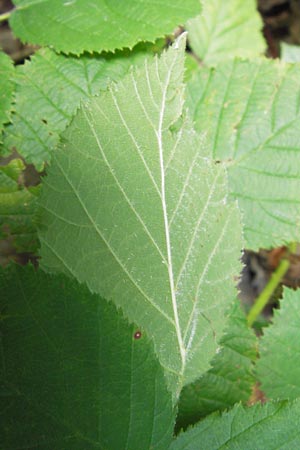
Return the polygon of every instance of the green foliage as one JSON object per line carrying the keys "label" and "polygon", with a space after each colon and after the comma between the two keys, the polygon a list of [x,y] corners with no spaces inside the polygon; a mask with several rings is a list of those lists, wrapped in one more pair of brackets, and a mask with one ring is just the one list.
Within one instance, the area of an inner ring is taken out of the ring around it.
{"label": "green foliage", "polygon": [[92,52],[112,51],[126,47],[132,48],[139,41],[154,41],[156,38],[171,34],[176,26],[184,24],[187,19],[200,13],[200,0],[177,0],[158,2],[150,0],[129,0],[125,2],[116,0],[89,2],[85,0],[46,0],[35,2],[31,0],[14,0],[16,7],[10,20],[10,24],[16,35],[24,41],[40,45],[51,45],[56,50],[60,52],[80,54],[85,51]]}
{"label": "green foliage", "polygon": [[33,253],[37,251],[38,243],[35,221],[36,203],[36,199],[39,192],[39,187],[35,188],[26,188],[22,181],[22,173],[24,169],[24,163],[19,159],[13,159],[9,164],[0,166],[0,240],[8,238],[13,246],[17,251]]}
{"label": "green foliage", "polygon": [[1,52],[0,53],[0,81],[1,79],[0,88],[0,144],[2,140],[1,134],[3,129],[4,124],[9,121],[10,117],[10,112],[14,87],[14,85],[12,81],[14,72],[14,68],[11,60],[8,56]]}
{"label": "green foliage", "polygon": [[242,450],[264,449],[271,450],[289,450],[293,448],[298,448],[300,440],[299,420],[300,410],[300,399],[292,403],[285,402],[279,403],[269,403],[263,406],[258,404],[251,408],[246,408],[241,405],[237,405],[230,411],[221,415],[213,414],[205,419],[193,428],[179,435],[168,450],[194,450],[200,448],[207,450],[220,450],[218,449]]}
{"label": "green foliage", "polygon": [[262,388],[268,398],[279,399],[294,399],[300,397],[300,368],[297,362],[299,351],[300,309],[300,293],[285,289],[280,310],[276,310],[273,325],[266,329],[260,343],[260,351],[261,357],[257,365],[257,376],[262,384]]}
{"label": "green foliage", "polygon": [[[298,293],[286,291],[274,321],[258,340],[253,334],[236,301],[244,234],[249,249],[287,244],[292,249],[299,240],[300,206],[299,124],[300,64],[271,61],[259,55],[265,50],[254,0],[203,0],[203,16],[199,0],[165,2],[145,0],[85,2],[81,0],[18,0],[9,22],[22,40],[49,46],[40,48],[25,64],[14,68],[8,57],[0,53],[0,123],[1,139],[0,180],[0,249],[12,243],[15,253],[33,254],[40,268],[9,266],[0,272],[1,301],[0,310],[1,342],[1,448],[135,450],[299,448],[299,352]],[[247,407],[251,389],[260,383],[268,398],[283,402]],[[31,169],[42,170],[42,189],[26,178]],[[284,60],[297,60],[296,50],[285,46],[282,53]],[[189,32],[187,53],[182,27],[183,23]]]}
{"label": "green foliage", "polygon": [[229,182],[231,194],[236,198],[243,213],[245,237],[248,248],[270,247],[297,240],[299,236],[300,204],[299,178],[300,174],[300,160],[297,155],[300,150],[298,125],[300,114],[299,104],[300,94],[300,65],[289,65],[264,59],[253,61],[235,60],[219,66],[215,69],[199,69],[188,83],[188,97],[187,102],[197,130],[208,135],[207,140],[211,155],[214,159],[224,161],[228,167]]}
{"label": "green foliage", "polygon": [[6,295],[1,298],[1,314],[0,319],[2,335],[1,376],[1,447],[6,450],[21,447],[45,449],[126,449],[138,450],[149,448],[165,450],[171,441],[174,418],[171,396],[166,388],[162,369],[154,356],[152,346],[144,332],[139,339],[135,339],[138,328],[134,325],[129,325],[115,308],[99,297],[90,293],[87,288],[63,276],[52,277],[30,267],[22,268],[11,267],[9,271],[0,271],[1,286]]}
{"label": "green foliage", "polygon": [[225,311],[234,295],[233,275],[239,272],[238,258],[241,245],[239,215],[235,204],[227,201],[225,172],[222,165],[215,165],[203,158],[201,150],[202,141],[195,134],[187,120],[174,132],[170,129],[182,112],[183,89],[182,84],[185,39],[184,37],[158,60],[146,64],[144,69],[128,76],[114,88],[96,98],[80,111],[63,137],[63,146],[56,154],[50,168],[41,199],[43,229],[40,234],[42,263],[49,271],[63,271],[86,283],[92,291],[112,300],[123,309],[130,320],[140,324],[154,340],[156,352],[169,377],[172,390],[177,391],[182,385],[192,381],[207,369],[223,329]]}
{"label": "green foliage", "polygon": [[225,332],[220,342],[220,346],[211,364],[211,369],[198,380],[184,388],[181,393],[179,404],[179,409],[177,419],[177,428],[186,427],[197,422],[202,418],[215,411],[223,410],[232,406],[237,402],[242,401],[247,401],[250,395],[252,387],[254,383],[253,363],[256,359],[256,349],[257,341],[252,331],[247,326],[245,316],[241,309],[239,304],[235,303],[231,309],[229,318]]}
{"label": "green foliage", "polygon": [[16,91],[15,112],[12,125],[6,129],[5,146],[9,149],[15,147],[22,156],[29,162],[35,164],[38,169],[42,169],[44,163],[49,161],[53,150],[58,143],[60,134],[70,122],[81,102],[87,101],[90,96],[96,95],[107,88],[108,83],[119,80],[126,74],[133,63],[137,64],[142,62],[145,54],[161,47],[149,46],[139,46],[132,52],[117,53],[113,55],[95,56],[93,57],[86,55],[80,57],[59,55],[49,49],[41,49],[24,65],[17,68],[16,78],[17,86]]}
{"label": "green foliage", "polygon": [[257,5],[255,0],[232,0],[228,1],[220,0],[211,0],[204,2],[203,14],[187,22],[187,29],[189,37],[189,43],[196,56],[206,65],[214,65],[227,60],[236,56],[251,57],[257,56],[263,53],[265,49],[265,44],[261,32],[262,26],[262,21],[256,9]]}

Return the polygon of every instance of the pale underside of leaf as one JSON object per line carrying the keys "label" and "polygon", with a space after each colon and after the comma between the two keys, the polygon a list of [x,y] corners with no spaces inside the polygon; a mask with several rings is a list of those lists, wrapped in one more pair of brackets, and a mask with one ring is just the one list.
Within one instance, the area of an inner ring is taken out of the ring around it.
{"label": "pale underside of leaf", "polygon": [[196,55],[207,65],[214,65],[227,60],[236,56],[251,57],[257,56],[264,53],[265,47],[265,43],[261,32],[263,24],[258,12],[255,0],[211,0],[204,3],[203,13],[198,17],[189,20],[186,27],[189,34],[189,44]]}
{"label": "pale underside of leaf", "polygon": [[260,357],[257,364],[257,376],[262,385],[262,389],[268,398],[275,399],[294,399],[300,397],[300,380],[299,353],[300,329],[300,298],[299,291],[292,291],[285,288],[279,311],[275,309],[275,315],[273,320],[273,324],[264,331],[264,335],[260,341]]}
{"label": "pale underside of leaf", "polygon": [[299,236],[300,212],[300,191],[299,187],[300,165],[299,125],[300,113],[300,67],[296,65],[289,65],[264,59],[251,62],[236,60],[218,67],[214,70],[203,69],[190,80],[188,86],[188,105],[198,131],[206,130],[211,154],[215,159],[226,161],[228,166],[230,190],[232,195],[237,198],[243,213],[245,235],[248,248],[268,247],[296,240]]}
{"label": "pale underside of leaf", "polygon": [[41,232],[43,265],[49,270],[64,270],[82,281],[86,281],[91,290],[101,293],[122,307],[129,319],[141,325],[154,340],[156,351],[169,379],[170,386],[177,396],[181,385],[193,380],[208,367],[225,323],[224,313],[234,294],[233,275],[239,271],[238,257],[241,246],[239,217],[236,204],[227,202],[225,170],[221,165],[216,166],[200,154],[203,141],[193,131],[187,120],[177,132],[171,132],[170,127],[179,117],[182,111],[184,42],[182,38],[159,59],[145,63],[145,69],[133,74],[81,110],[64,137],[64,147],[57,154],[46,181],[41,201],[43,211],[43,223],[49,227]]}
{"label": "pale underside of leaf", "polygon": [[200,13],[201,9],[199,0],[188,0],[184,2],[177,0],[160,2],[151,0],[130,0],[123,2],[116,0],[99,0],[95,2],[87,2],[83,0],[46,0],[35,2],[31,0],[15,0],[17,7],[10,20],[10,24],[15,33],[21,40],[41,45],[50,45],[58,51],[79,54],[85,51],[94,52],[111,51],[127,47],[131,48],[137,43],[143,41],[153,41],[158,38],[173,33],[176,26],[184,24],[187,19]]}

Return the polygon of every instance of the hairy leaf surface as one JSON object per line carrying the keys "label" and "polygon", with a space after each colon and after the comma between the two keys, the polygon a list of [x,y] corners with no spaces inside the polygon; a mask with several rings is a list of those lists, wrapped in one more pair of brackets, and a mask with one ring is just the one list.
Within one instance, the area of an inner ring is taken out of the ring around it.
{"label": "hairy leaf surface", "polygon": [[16,75],[17,86],[15,112],[12,125],[8,127],[5,142],[6,147],[10,148],[15,147],[18,151],[27,161],[36,165],[38,169],[42,168],[45,162],[50,161],[52,151],[58,143],[60,134],[70,122],[81,102],[86,101],[89,97],[99,94],[101,90],[105,90],[110,82],[119,80],[127,73],[131,64],[136,63],[144,57],[148,50],[152,52],[152,47],[140,46],[132,52],[126,52],[113,55],[91,57],[86,55],[79,58],[70,56],[58,55],[48,49],[41,49],[28,61],[23,66],[19,66]]}
{"label": "hairy leaf surface", "polygon": [[0,81],[1,79],[0,88],[0,142],[2,141],[1,134],[4,124],[9,121],[10,117],[10,112],[13,93],[14,89],[14,85],[12,81],[14,70],[13,64],[11,59],[7,55],[0,51]]}
{"label": "hairy leaf surface", "polygon": [[124,81],[92,101],[79,112],[64,136],[64,145],[55,156],[45,184],[41,200],[43,228],[41,234],[43,265],[50,271],[63,271],[87,283],[90,289],[112,300],[124,310],[129,319],[141,325],[154,340],[157,354],[169,377],[170,386],[179,393],[180,386],[195,379],[208,368],[209,361],[213,356],[225,322],[224,313],[234,296],[234,274],[238,273],[241,242],[239,216],[236,203],[227,202],[227,186],[224,167],[212,163],[204,156],[206,152],[203,142],[192,129],[188,121],[180,117],[183,105],[183,71],[185,41],[183,36],[160,58],[145,62],[144,69],[131,74]]}
{"label": "hairy leaf surface", "polygon": [[201,69],[188,84],[188,104],[197,130],[201,132],[206,131],[211,153],[214,159],[225,161],[228,166],[230,190],[232,195],[238,199],[243,214],[247,244],[248,248],[270,247],[285,242],[297,241],[299,237],[300,211],[300,191],[299,187],[300,161],[299,123],[300,117],[300,65],[286,65],[282,63],[262,59],[251,62],[237,60],[218,66],[216,70]]}
{"label": "hairy leaf surface", "polygon": [[256,0],[209,0],[204,2],[203,13],[199,16],[188,21],[186,28],[189,34],[189,43],[194,53],[202,60],[205,65],[213,65],[236,56],[253,57],[263,53],[265,49],[265,43],[261,32],[263,24],[260,16],[257,10]]}
{"label": "hairy leaf surface", "polygon": [[273,324],[268,328],[264,330],[264,335],[260,341],[260,358],[257,364],[257,375],[259,380],[262,384],[262,389],[268,398],[279,399],[294,399],[300,396],[300,372],[299,359],[300,349],[299,345],[300,339],[300,295],[299,291],[293,291],[285,288],[283,298],[280,303],[280,309],[274,311],[274,315]]}
{"label": "hairy leaf surface", "polygon": [[34,221],[34,215],[36,211],[36,196],[39,192],[37,187],[29,189],[22,185],[22,172],[24,168],[23,162],[19,159],[15,159],[5,166],[0,166],[0,242],[4,239],[8,241],[17,252],[30,252],[34,253],[38,247],[37,232],[36,225]]}
{"label": "hairy leaf surface", "polygon": [[30,0],[13,0],[17,7],[10,20],[10,24],[16,35],[23,41],[45,46],[52,45],[56,51],[79,54],[84,51],[95,52],[112,51],[126,47],[132,48],[135,44],[141,41],[153,41],[158,37],[162,37],[172,33],[177,25],[183,25],[190,18],[200,13],[201,9],[199,0],[176,0],[160,2],[153,2],[153,0],[128,0],[124,1],[114,0],[98,0],[94,2],[88,2],[84,0],[45,0],[37,2]]}
{"label": "hairy leaf surface", "polygon": [[86,449],[137,450],[153,448],[163,450],[167,448],[172,438],[174,419],[171,394],[167,391],[162,369],[154,356],[153,347],[144,333],[136,340],[137,326],[129,326],[113,305],[90,293],[87,288],[63,276],[52,277],[27,266],[26,268],[10,268],[0,272],[0,284],[6,295],[1,297],[1,330],[2,334],[1,349],[1,447],[7,449],[26,448],[79,450]]}
{"label": "hairy leaf surface", "polygon": [[199,421],[200,419],[217,410],[223,410],[232,406],[239,401],[248,401],[254,381],[253,368],[253,363],[256,358],[256,339],[254,333],[247,325],[245,315],[237,300],[230,312],[226,330],[220,342],[220,347],[216,355],[212,361],[212,368],[198,380],[182,389],[179,404],[179,409],[176,424],[177,429],[184,428]]}
{"label": "hairy leaf surface", "polygon": [[246,408],[241,405],[236,405],[232,410],[221,415],[213,414],[202,421],[198,425],[179,435],[177,439],[170,445],[169,450],[193,450],[197,449],[214,450],[226,449],[235,450],[252,450],[256,449],[281,450],[287,450],[299,448],[300,436],[299,422],[300,410],[300,399],[294,402],[268,403],[264,405],[258,404],[250,408]]}

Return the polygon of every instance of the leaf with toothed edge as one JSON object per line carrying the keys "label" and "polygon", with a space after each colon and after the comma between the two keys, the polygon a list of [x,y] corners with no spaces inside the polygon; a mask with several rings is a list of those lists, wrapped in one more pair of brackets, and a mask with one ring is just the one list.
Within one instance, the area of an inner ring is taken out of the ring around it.
{"label": "leaf with toothed edge", "polygon": [[45,48],[39,50],[23,65],[16,68],[16,98],[14,108],[15,112],[12,117],[12,124],[6,128],[4,141],[7,149],[16,148],[26,161],[35,165],[41,171],[45,163],[51,161],[51,155],[59,141],[60,135],[71,121],[81,102],[87,101],[91,97],[106,89],[109,83],[118,81],[127,73],[132,64],[141,64],[145,56],[161,49],[163,43],[158,41],[155,45],[141,44],[135,47],[133,51],[118,52],[113,55],[109,54],[94,56],[85,55],[78,57],[58,55],[52,50]]}
{"label": "leaf with toothed edge", "polygon": [[93,292],[97,292],[121,306],[129,320],[137,322],[153,338],[156,352],[168,378],[170,387],[177,398],[182,385],[192,381],[207,369],[214,354],[225,323],[224,314],[234,296],[234,277],[240,270],[239,256],[242,246],[240,220],[236,203],[228,201],[226,174],[222,164],[215,165],[206,156],[205,137],[200,138],[193,130],[188,119],[182,116],[184,87],[182,83],[184,67],[185,36],[183,34],[160,59],[146,60],[144,68],[132,73],[119,83],[81,109],[64,135],[63,144],[55,156],[44,183],[40,202],[42,227],[40,232],[42,263],[48,271],[63,271],[86,283]]}
{"label": "leaf with toothed edge", "polygon": [[31,0],[15,0],[16,9],[14,10],[10,19],[10,24],[15,34],[23,41],[46,46],[51,45],[56,51],[79,54],[85,51],[92,52],[112,51],[127,47],[131,48],[137,43],[143,41],[153,41],[158,38],[171,34],[177,26],[182,25],[191,17],[195,16],[201,12],[201,6],[199,0],[176,0],[160,2],[149,0],[127,0],[126,2],[117,0],[97,0],[97,2],[86,2],[86,0],[46,0],[35,2]]}
{"label": "leaf with toothed edge", "polygon": [[137,326],[128,324],[119,310],[98,296],[91,294],[87,288],[63,275],[52,276],[32,267],[11,266],[3,270],[0,266],[0,283],[5,295],[0,296],[1,362],[0,378],[1,386],[0,407],[1,423],[0,428],[2,449],[36,448],[40,450],[59,449],[70,450],[123,449],[138,450],[145,449],[165,450],[171,442],[176,411],[173,407],[171,394],[167,389],[163,371],[153,351],[153,345],[144,332],[136,340]]}
{"label": "leaf with toothed edge", "polygon": [[10,118],[10,114],[11,104],[13,97],[14,86],[11,80],[13,76],[14,72],[14,68],[12,60],[4,53],[0,51],[0,77],[1,81],[0,86],[0,144],[2,140],[1,134],[5,123],[9,122]]}
{"label": "leaf with toothed edge", "polygon": [[291,65],[262,58],[254,61],[243,61],[239,59],[220,65],[215,69],[203,68],[194,73],[187,86],[187,103],[197,131],[201,133],[205,130],[207,134],[207,142],[212,157],[225,163],[228,167],[229,188],[232,196],[238,200],[243,216],[244,228],[247,248],[255,249],[280,245],[288,242],[299,241],[300,209],[300,191],[299,187],[300,161],[299,121],[300,117],[300,68],[298,64]]}

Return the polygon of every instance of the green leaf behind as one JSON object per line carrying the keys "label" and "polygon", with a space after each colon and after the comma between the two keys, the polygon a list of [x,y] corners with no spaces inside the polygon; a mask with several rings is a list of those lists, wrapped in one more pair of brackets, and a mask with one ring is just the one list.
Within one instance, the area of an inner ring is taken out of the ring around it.
{"label": "green leaf behind", "polygon": [[264,405],[258,404],[250,408],[246,408],[241,405],[236,405],[232,410],[221,415],[213,414],[202,421],[196,426],[181,434],[170,446],[168,450],[193,450],[197,449],[214,450],[226,449],[235,450],[258,450],[262,449],[271,450],[289,450],[298,448],[300,443],[300,431],[299,427],[300,405],[300,399],[292,403],[285,402],[279,403],[268,403]]}
{"label": "green leaf behind", "polygon": [[274,311],[274,315],[273,324],[264,330],[264,335],[260,341],[260,357],[257,364],[257,376],[262,385],[262,389],[268,398],[279,399],[294,399],[300,396],[300,377],[299,354],[300,328],[300,295],[299,291],[293,291],[285,288],[283,298],[280,302],[280,309]]}
{"label": "green leaf behind", "polygon": [[35,220],[37,193],[38,195],[38,188],[26,188],[22,183],[22,173],[24,169],[24,163],[19,159],[13,159],[7,166],[0,166],[0,240],[8,240],[17,253],[35,253],[38,247],[37,230]]}
{"label": "green leaf behind", "polygon": [[183,94],[184,36],[160,58],[146,63],[144,69],[134,73],[81,109],[64,136],[64,145],[55,156],[44,185],[41,201],[43,228],[40,233],[42,248],[43,266],[52,271],[63,271],[87,283],[90,289],[112,300],[125,311],[127,317],[142,326],[154,340],[156,352],[167,373],[172,390],[178,395],[182,384],[191,382],[207,369],[214,354],[225,323],[224,313],[234,296],[234,274],[238,273],[241,242],[239,215],[236,204],[227,201],[227,184],[224,167],[212,163],[205,156],[205,146],[184,118],[178,121],[182,112]]}
{"label": "green leaf behind", "polygon": [[201,133],[206,132],[211,155],[217,160],[225,161],[228,167],[230,191],[238,201],[243,213],[245,235],[248,248],[256,249],[260,247],[265,248],[283,243],[296,241],[299,237],[300,209],[300,191],[299,187],[300,161],[299,121],[300,117],[300,65],[288,65],[281,62],[262,59],[251,62],[236,60],[219,66],[215,69],[202,69],[188,82],[188,105],[197,130]]}
{"label": "green leaf behind", "polygon": [[235,403],[248,400],[254,383],[253,366],[257,352],[256,347],[257,341],[253,332],[247,325],[245,315],[241,309],[239,302],[237,300],[230,312],[226,330],[220,342],[220,347],[211,364],[212,368],[197,381],[183,388],[180,398],[178,415],[176,422],[176,429],[185,428],[189,425],[194,424],[202,418],[215,411],[220,411],[233,406]]}
{"label": "green leaf behind", "polygon": [[10,148],[15,147],[22,156],[29,162],[35,164],[38,169],[42,169],[44,164],[51,159],[51,153],[58,143],[60,134],[70,122],[81,102],[87,101],[90,97],[99,94],[101,90],[105,90],[109,83],[120,80],[128,71],[131,65],[144,59],[144,55],[157,48],[153,46],[140,46],[132,52],[127,51],[121,54],[91,57],[86,55],[79,58],[69,56],[59,55],[48,49],[40,49],[25,65],[18,67],[16,75],[17,86],[15,112],[13,119],[13,124],[6,129],[5,147]]}
{"label": "green leaf behind", "polygon": [[183,25],[187,19],[200,13],[201,9],[199,0],[176,0],[160,2],[154,2],[150,0],[126,0],[125,2],[117,0],[101,0],[91,3],[84,0],[45,0],[41,2],[32,2],[32,0],[13,0],[17,7],[10,20],[10,24],[15,34],[23,41],[46,46],[51,45],[55,50],[78,54],[84,51],[95,52],[112,51],[126,47],[132,48],[135,44],[141,41],[153,41],[157,38],[172,34],[177,25]]}
{"label": "green leaf behind", "polygon": [[3,129],[3,125],[9,121],[10,119],[11,106],[14,89],[14,85],[12,81],[14,70],[13,64],[11,59],[7,55],[0,51],[0,81],[1,79],[0,88],[0,142],[2,141],[1,134]]}
{"label": "green leaf behind", "polygon": [[153,448],[163,450],[167,448],[172,438],[174,419],[171,394],[167,392],[162,369],[154,356],[152,346],[144,333],[139,339],[135,339],[136,325],[129,326],[113,305],[90,293],[87,288],[62,276],[53,277],[28,267],[24,268],[13,267],[0,272],[0,282],[2,291],[0,323],[1,327],[1,447],[7,449],[25,448],[80,450],[84,449],[137,450]]}
{"label": "green leaf behind", "polygon": [[257,56],[264,53],[265,47],[265,43],[262,34],[262,21],[257,9],[257,5],[255,0],[209,0],[204,2],[203,10],[203,14],[188,21],[186,28],[189,34],[189,44],[196,55],[202,60],[205,65],[214,65],[236,56],[251,57]]}

